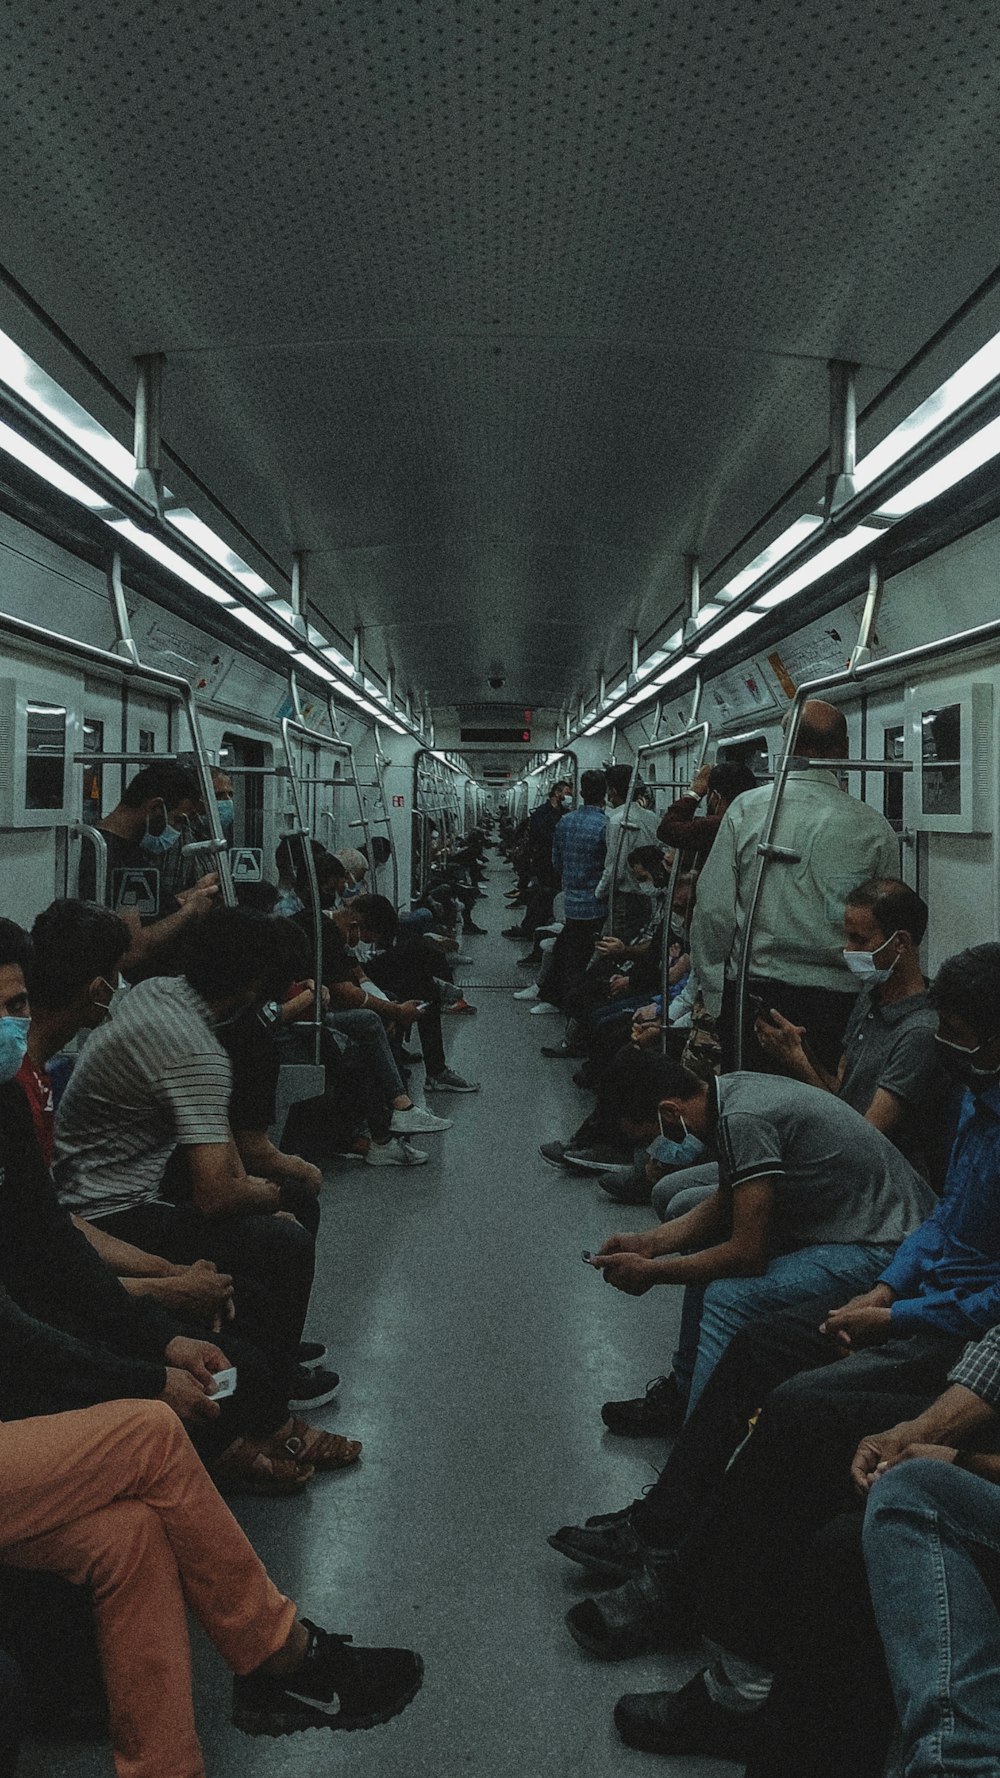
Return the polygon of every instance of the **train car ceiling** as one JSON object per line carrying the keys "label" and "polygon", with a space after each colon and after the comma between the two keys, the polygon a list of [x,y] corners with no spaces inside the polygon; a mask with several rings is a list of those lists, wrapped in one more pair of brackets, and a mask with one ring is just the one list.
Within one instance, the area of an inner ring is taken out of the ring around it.
{"label": "train car ceiling", "polygon": [[441,715],[474,698],[562,713],[629,675],[635,638],[668,687],[684,675],[673,639],[684,617],[684,555],[698,555],[708,601],[791,526],[823,514],[829,359],[855,364],[861,460],[1000,331],[995,245],[997,37],[993,7],[720,5],[442,0],[435,5],[309,0],[140,9],[118,0],[70,11],[55,0],[8,6],[4,279],[0,325],[127,452],[138,357],[162,354],[164,471],[189,544],[204,547],[199,521],[259,580],[287,598],[294,554],[306,564],[310,618],[333,646],[360,631],[373,689],[389,679]]}

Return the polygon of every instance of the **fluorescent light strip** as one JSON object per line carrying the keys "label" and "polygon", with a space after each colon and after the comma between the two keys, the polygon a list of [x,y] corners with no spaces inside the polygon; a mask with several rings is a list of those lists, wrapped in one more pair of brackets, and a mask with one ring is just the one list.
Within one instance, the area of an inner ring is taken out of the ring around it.
{"label": "fluorescent light strip", "polygon": [[294,643],[285,637],[255,612],[243,607],[235,606],[232,612],[233,617],[267,641],[288,653],[294,653]]}
{"label": "fluorescent light strip", "polygon": [[856,464],[854,485],[860,493],[875,479],[921,442],[1000,374],[1000,333],[990,340],[877,445]]}
{"label": "fluorescent light strip", "polygon": [[729,642],[760,621],[764,614],[762,610],[750,610],[737,613],[717,630],[698,644],[695,652],[698,658],[715,651]]}
{"label": "fluorescent light strip", "polygon": [[255,573],[221,538],[190,509],[177,507],[165,511],[164,516],[167,522],[177,529],[242,585],[251,594],[258,597],[274,597],[274,589],[260,575]]}
{"label": "fluorescent light strip", "polygon": [[664,686],[692,667],[697,666],[697,658],[692,654],[686,654],[676,661],[653,681],[653,687],[658,688]]}
{"label": "fluorescent light strip", "polygon": [[131,486],[135,465],[131,453],[122,445],[5,334],[0,331],[0,380],[94,460],[99,463],[126,486]]}
{"label": "fluorescent light strip", "polygon": [[724,603],[729,603],[751,588],[766,572],[800,545],[822,525],[822,518],[808,513],[796,520],[742,570],[713,595],[712,599]]}
{"label": "fluorescent light strip", "polygon": [[234,615],[241,616],[241,612],[232,596],[220,588],[198,569],[192,565],[155,535],[142,529],[129,519],[119,518],[108,521],[110,528],[167,568],[190,586],[217,604],[232,608]]}
{"label": "fluorescent light strip", "polygon": [[107,507],[106,500],[7,425],[0,422],[0,448],[58,490],[94,511]]}
{"label": "fluorescent light strip", "polygon": [[879,510],[882,516],[899,519],[942,494],[1000,453],[1000,418],[987,425],[896,494],[888,498]]}
{"label": "fluorescent light strip", "polygon": [[761,613],[771,610],[813,583],[835,567],[878,539],[883,534],[877,527],[860,525],[845,536],[834,540],[798,569],[757,600],[755,607]]}

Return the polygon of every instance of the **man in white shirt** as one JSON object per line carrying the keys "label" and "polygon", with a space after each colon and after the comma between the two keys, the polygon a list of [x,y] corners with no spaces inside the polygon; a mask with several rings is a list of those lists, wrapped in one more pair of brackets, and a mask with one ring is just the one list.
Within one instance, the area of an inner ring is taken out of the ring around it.
{"label": "man in white shirt", "polygon": [[[744,1068],[766,1069],[770,1064],[757,1046],[752,1029],[756,1011],[774,1006],[786,1018],[809,1029],[813,1052],[825,1067],[836,1070],[855,993],[842,953],[844,908],[850,891],[871,878],[897,878],[899,871],[899,841],[884,817],[868,804],[843,792],[835,772],[802,765],[789,771],[773,843],[795,855],[768,863],[753,934]],[[720,1020],[725,1066],[733,1067],[737,1010],[735,987],[741,940],[771,794],[769,785],[740,795],[728,809],[701,874],[692,931],[692,967],[708,1011]],[[805,704],[795,743],[801,759],[846,759],[849,739],[843,712],[820,700]]]}
{"label": "man in white shirt", "polygon": [[614,881],[614,893],[609,934],[629,942],[648,920],[648,907],[644,898],[635,892],[635,882],[628,865],[629,855],[639,847],[657,844],[657,814],[634,800],[628,805],[628,794],[632,776],[632,767],[622,764],[606,768],[608,817],[607,822],[607,862],[596,891],[599,900],[608,901]]}

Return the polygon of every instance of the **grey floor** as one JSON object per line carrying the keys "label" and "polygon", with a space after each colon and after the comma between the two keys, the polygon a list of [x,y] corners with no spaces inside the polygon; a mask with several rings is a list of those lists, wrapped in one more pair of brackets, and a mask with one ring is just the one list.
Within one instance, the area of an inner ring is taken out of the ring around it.
{"label": "grey floor", "polygon": [[[463,942],[473,962],[462,974],[479,1016],[445,1020],[450,1062],[484,1084],[480,1095],[429,1101],[456,1120],[450,1132],[417,1140],[433,1157],[422,1170],[332,1170],[324,1187],[320,1266],[308,1332],[326,1339],[343,1380],[337,1403],[314,1419],[364,1440],[364,1458],[354,1471],[317,1480],[301,1500],[239,1503],[237,1512],[279,1584],[317,1621],[366,1641],[400,1642],[423,1651],[425,1687],[401,1717],[383,1728],[350,1737],[317,1732],[282,1741],[247,1740],[228,1725],[229,1677],[199,1631],[195,1633],[196,1702],[208,1773],[217,1778],[349,1773],[361,1778],[536,1778],[606,1778],[658,1770],[701,1778],[731,1778],[736,1767],[703,1760],[670,1761],[629,1750],[617,1738],[610,1715],[619,1693],[681,1684],[694,1667],[655,1656],[609,1667],[582,1654],[562,1626],[563,1612],[588,1590],[582,1573],[546,1547],[545,1535],[560,1524],[627,1503],[663,1462],[664,1446],[605,1436],[598,1413],[605,1397],[633,1394],[666,1365],[679,1312],[678,1294],[665,1290],[635,1301],[607,1288],[579,1255],[649,1213],[614,1207],[590,1181],[551,1170],[537,1154],[538,1142],[571,1133],[590,1102],[571,1082],[573,1064],[539,1057],[562,1024],[511,1000],[526,974],[513,966],[521,948],[500,936],[509,870],[495,862],[476,918],[491,934]],[[23,1773],[93,1778],[111,1769],[108,1749],[31,1747],[21,1760]],[[421,1069],[410,1084],[420,1098]]]}

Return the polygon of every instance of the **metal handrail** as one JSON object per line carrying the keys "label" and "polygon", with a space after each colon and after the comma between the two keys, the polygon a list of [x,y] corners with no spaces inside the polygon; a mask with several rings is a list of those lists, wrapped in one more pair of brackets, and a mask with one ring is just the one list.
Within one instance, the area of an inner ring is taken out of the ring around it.
{"label": "metal handrail", "polygon": [[105,836],[100,830],[82,820],[71,823],[69,830],[74,836],[86,840],[93,846],[95,854],[95,887],[94,898],[96,902],[103,904],[106,898],[108,863],[108,848]]}
{"label": "metal handrail", "polygon": [[[702,685],[700,673],[695,688],[688,727],[680,733],[659,739],[655,737],[641,744],[636,750],[620,828],[616,843],[613,867],[609,885],[608,924],[613,927],[615,899],[618,873],[628,818],[632,808],[639,779],[641,762],[653,754],[680,745],[696,735],[703,735],[696,771],[703,763],[709,740],[710,726],[707,722],[699,723],[695,721],[700,703]],[[677,788],[672,782],[666,787]]]}
{"label": "metal handrail", "polygon": [[[785,748],[777,766],[769,807],[758,847],[757,865],[740,943],[736,980],[736,1030],[735,1061],[738,1069],[743,1061],[746,991],[750,976],[753,932],[787,778],[793,766],[795,737],[805,702],[829,691],[858,686],[891,673],[934,663],[950,655],[1000,641],[1000,618],[877,659],[858,658],[860,649],[867,648],[867,637],[860,636],[850,666],[802,684],[795,693],[788,713]],[[872,771],[898,770],[898,762],[848,762]],[[822,761],[823,766],[836,768],[838,762]],[[870,635],[873,619],[867,626]]]}
{"label": "metal handrail", "polygon": [[209,762],[202,738],[194,691],[186,678],[143,663],[135,652],[122,654],[81,641],[0,611],[0,630],[30,645],[55,650],[84,663],[120,674],[127,680],[138,680],[170,691],[178,696],[188,725],[204,805],[217,860],[223,899],[226,905],[235,906],[235,896],[225,839],[218,818]]}

